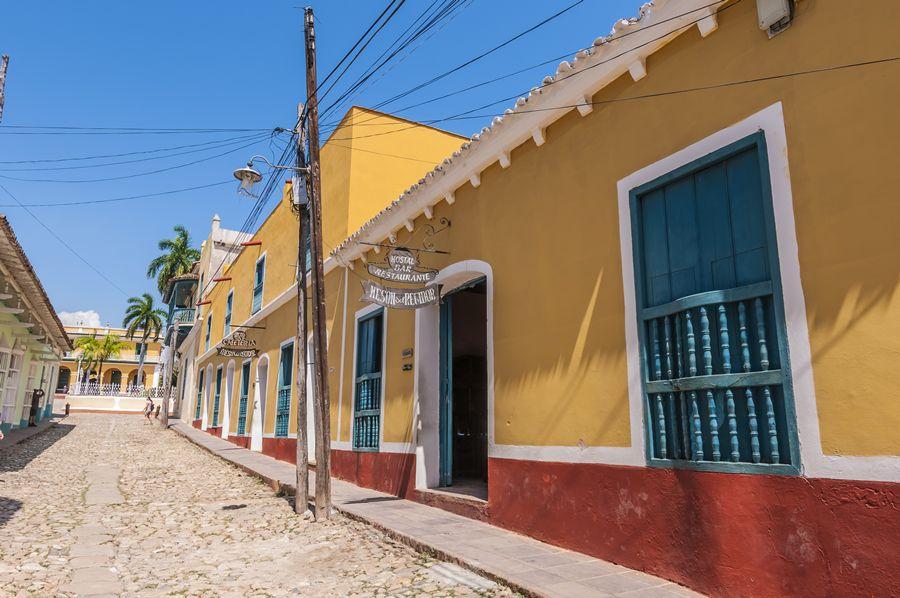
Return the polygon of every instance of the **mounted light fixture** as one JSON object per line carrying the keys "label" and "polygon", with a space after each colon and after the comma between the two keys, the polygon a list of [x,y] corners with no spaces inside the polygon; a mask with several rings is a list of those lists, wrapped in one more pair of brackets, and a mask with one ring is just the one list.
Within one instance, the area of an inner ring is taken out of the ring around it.
{"label": "mounted light fixture", "polygon": [[298,176],[301,174],[308,174],[310,170],[309,167],[302,167],[272,164],[263,155],[254,155],[248,161],[246,166],[236,169],[233,173],[234,177],[240,181],[239,194],[245,194],[254,198],[258,197],[251,192],[254,185],[262,180],[262,176],[259,171],[253,168],[254,161],[260,160],[272,169],[293,171]]}

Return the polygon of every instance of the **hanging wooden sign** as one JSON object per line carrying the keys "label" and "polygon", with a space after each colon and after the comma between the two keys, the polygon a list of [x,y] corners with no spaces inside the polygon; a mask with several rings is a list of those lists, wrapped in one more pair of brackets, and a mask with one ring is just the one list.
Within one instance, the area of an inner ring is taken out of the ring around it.
{"label": "hanging wooden sign", "polygon": [[258,356],[258,351],[255,340],[247,338],[245,330],[237,330],[223,340],[221,345],[217,349],[218,355],[226,357],[252,358]]}
{"label": "hanging wooden sign", "polygon": [[438,285],[430,285],[415,289],[404,289],[385,286],[373,281],[362,281],[363,295],[360,300],[390,308],[403,309],[415,309],[438,303],[440,298]]}
{"label": "hanging wooden sign", "polygon": [[391,268],[387,268],[373,264],[368,264],[367,269],[372,276],[392,282],[415,284],[422,284],[434,281],[437,271],[418,269],[418,260],[411,251],[402,248],[392,249],[388,257],[388,263]]}

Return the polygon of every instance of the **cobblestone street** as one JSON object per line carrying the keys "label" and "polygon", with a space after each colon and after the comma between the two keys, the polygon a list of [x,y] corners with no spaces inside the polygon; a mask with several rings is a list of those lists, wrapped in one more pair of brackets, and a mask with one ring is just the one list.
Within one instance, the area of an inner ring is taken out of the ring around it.
{"label": "cobblestone street", "polygon": [[57,427],[0,452],[0,596],[110,595],[267,596],[304,595],[327,596],[411,595],[465,596],[472,595],[511,596],[511,591],[452,565],[438,562],[393,541],[371,528],[338,516],[331,523],[313,524],[295,515],[288,500],[275,494],[266,486],[170,432],[163,433],[140,417],[127,415],[76,414],[63,420]]}

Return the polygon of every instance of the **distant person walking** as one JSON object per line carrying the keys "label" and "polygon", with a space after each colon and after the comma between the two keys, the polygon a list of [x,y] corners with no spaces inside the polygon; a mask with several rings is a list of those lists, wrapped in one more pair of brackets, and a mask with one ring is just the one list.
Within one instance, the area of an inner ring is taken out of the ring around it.
{"label": "distant person walking", "polygon": [[154,403],[151,397],[148,396],[144,411],[145,417],[149,422],[154,410]]}

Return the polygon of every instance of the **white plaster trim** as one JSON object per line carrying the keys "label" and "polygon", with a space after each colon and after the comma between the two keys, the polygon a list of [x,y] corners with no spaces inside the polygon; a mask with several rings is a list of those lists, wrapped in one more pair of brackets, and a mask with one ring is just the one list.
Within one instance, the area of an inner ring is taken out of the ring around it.
{"label": "white plaster trim", "polygon": [[778,250],[795,408],[797,420],[801,459],[801,470],[805,476],[900,482],[900,456],[860,457],[824,455],[822,451],[805,301],[801,279],[788,158],[787,138],[781,101],[756,113],[618,181],[619,225],[625,305],[625,323],[632,438],[639,439],[640,453],[644,456],[643,407],[636,309],[629,191],[758,131],[765,133]]}
{"label": "white plaster trim", "polygon": [[227,439],[229,435],[231,404],[233,397],[233,386],[235,375],[235,361],[232,359],[228,361],[225,371],[225,401],[222,412],[221,424],[222,430],[222,438]]}
{"label": "white plaster trim", "polygon": [[[395,452],[416,452],[416,488],[423,489],[439,486],[440,449],[439,437],[440,381],[439,377],[440,333],[439,306],[431,306],[416,310],[415,325],[414,374],[414,405],[413,438],[408,450],[399,443]],[[440,269],[434,283],[442,285],[442,296],[471,281],[482,277],[486,279],[486,348],[488,457],[495,457],[494,400],[494,277],[492,267],[486,262],[479,260],[464,260]]]}
{"label": "white plaster trim", "polygon": [[[257,451],[262,451],[262,439],[266,437],[264,432],[266,405],[268,392],[268,370],[270,363],[268,355],[264,352],[257,360],[256,368],[253,374],[254,385],[253,386],[253,405],[251,410],[250,433],[250,450]],[[260,372],[265,368],[265,376],[260,376]]]}
{"label": "white plaster trim", "polygon": [[336,441],[340,441],[342,422],[345,359],[347,339],[347,331],[346,327],[347,319],[348,291],[348,279],[349,273],[346,267],[344,268],[342,322],[341,328],[342,332],[339,373],[338,407],[337,428],[335,437]]}

